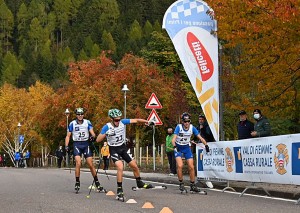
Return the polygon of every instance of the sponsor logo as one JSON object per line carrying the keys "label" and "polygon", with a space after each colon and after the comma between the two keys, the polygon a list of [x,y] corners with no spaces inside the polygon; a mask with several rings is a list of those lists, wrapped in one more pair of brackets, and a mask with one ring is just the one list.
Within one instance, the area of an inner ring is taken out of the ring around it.
{"label": "sponsor logo", "polygon": [[201,77],[202,81],[206,81],[210,79],[213,74],[214,68],[214,66],[211,58],[207,51],[203,45],[200,41],[193,33],[189,32],[188,31],[187,37],[187,41],[191,51],[193,54],[197,63]]}
{"label": "sponsor logo", "polygon": [[285,168],[289,162],[289,158],[288,151],[285,144],[278,144],[276,147],[278,151],[278,153],[277,155],[275,151],[274,157],[274,161],[276,170],[278,174],[282,175],[286,173],[288,171]]}
{"label": "sponsor logo", "polygon": [[234,165],[234,159],[233,154],[230,148],[228,147],[224,150],[226,151],[225,158],[226,168],[228,172],[232,172],[233,170],[232,166]]}

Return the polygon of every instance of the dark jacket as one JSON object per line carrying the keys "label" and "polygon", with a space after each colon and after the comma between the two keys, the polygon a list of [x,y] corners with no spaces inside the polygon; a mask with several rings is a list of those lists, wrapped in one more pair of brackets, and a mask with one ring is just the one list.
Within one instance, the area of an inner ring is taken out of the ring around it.
{"label": "dark jacket", "polygon": [[207,122],[204,122],[203,126],[204,127],[200,129],[200,124],[197,128],[197,129],[199,132],[201,137],[205,139],[208,142],[213,142],[215,141],[213,135],[209,126]]}
{"label": "dark jacket", "polygon": [[258,120],[257,119],[257,123],[254,126],[254,131],[258,132],[256,137],[264,137],[271,136],[271,127],[269,122],[267,118],[263,116]]}
{"label": "dark jacket", "polygon": [[238,138],[239,140],[244,139],[251,138],[252,136],[251,137],[251,132],[254,131],[254,124],[250,121],[246,119],[245,121],[239,121],[238,125],[237,123]]}
{"label": "dark jacket", "polygon": [[64,156],[64,150],[62,149],[57,149],[56,152],[56,157],[59,158],[63,158]]}

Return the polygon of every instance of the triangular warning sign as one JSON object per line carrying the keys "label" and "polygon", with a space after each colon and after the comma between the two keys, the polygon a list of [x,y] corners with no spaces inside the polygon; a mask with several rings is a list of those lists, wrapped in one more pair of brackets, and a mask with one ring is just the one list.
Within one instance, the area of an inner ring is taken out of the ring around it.
{"label": "triangular warning sign", "polygon": [[147,109],[161,109],[162,107],[162,106],[159,101],[156,95],[154,94],[156,93],[152,93],[145,107]]}
{"label": "triangular warning sign", "polygon": [[153,108],[147,120],[148,121],[152,121],[156,124],[154,125],[161,125],[163,124],[161,120],[158,115],[154,109]]}

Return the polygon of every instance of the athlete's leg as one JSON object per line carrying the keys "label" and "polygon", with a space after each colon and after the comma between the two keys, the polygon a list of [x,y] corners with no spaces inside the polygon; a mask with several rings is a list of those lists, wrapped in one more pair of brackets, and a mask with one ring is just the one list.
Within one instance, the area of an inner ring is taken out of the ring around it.
{"label": "athlete's leg", "polygon": [[97,176],[96,175],[96,171],[95,168],[93,164],[93,160],[92,157],[87,157],[86,160],[86,162],[90,170],[93,177]]}
{"label": "athlete's leg", "polygon": [[133,173],[135,178],[140,177],[140,173],[139,169],[135,160],[131,160],[128,164],[133,171]]}
{"label": "athlete's leg", "polygon": [[189,172],[190,180],[191,182],[195,182],[195,176],[194,163],[193,158],[188,159],[186,160],[187,162]]}
{"label": "athlete's leg", "polygon": [[176,157],[177,171],[177,175],[179,180],[183,180],[183,176],[182,172],[183,166],[183,162],[181,157]]}
{"label": "athlete's leg", "polygon": [[80,177],[80,172],[81,162],[81,158],[78,154],[77,156],[75,156],[76,167],[75,168],[75,177]]}
{"label": "athlete's leg", "polygon": [[115,166],[117,167],[117,182],[122,182],[123,176],[123,162],[120,160],[119,160],[115,162]]}

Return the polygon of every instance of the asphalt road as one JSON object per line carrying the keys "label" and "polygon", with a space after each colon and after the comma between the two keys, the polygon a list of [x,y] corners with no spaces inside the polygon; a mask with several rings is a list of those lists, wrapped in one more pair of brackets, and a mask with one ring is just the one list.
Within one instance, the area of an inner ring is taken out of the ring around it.
{"label": "asphalt road", "polygon": [[[240,198],[237,194],[229,193],[222,193],[218,191],[209,191],[207,195],[190,194],[184,195],[179,193],[177,185],[168,185],[168,190],[148,190],[132,191],[131,187],[136,185],[134,180],[125,178],[123,184],[125,195],[127,200],[132,199],[138,203],[128,203],[115,200],[115,196],[111,196],[93,191],[89,199],[87,197],[89,191],[88,187],[92,182],[91,174],[86,172],[82,172],[81,177],[81,189],[79,194],[75,194],[74,189],[75,178],[74,177],[74,171],[71,175],[68,170],[56,169],[32,169],[0,168],[0,212],[20,212],[25,213],[30,212],[35,213],[41,212],[45,213],[68,212],[72,213],[77,212],[91,212],[95,213],[100,212],[150,212],[159,212],[163,209],[169,208],[170,212],[183,212],[188,213],[203,212],[207,213],[212,212],[219,213],[262,212],[264,213],[285,212],[300,212],[300,205],[295,205],[294,202],[278,199],[277,200],[260,197],[244,196]],[[100,175],[101,184],[109,191],[116,193],[116,180],[114,176],[109,176],[109,181],[105,175]],[[155,208],[142,208],[148,201]]]}

